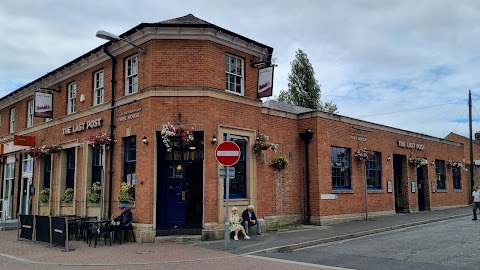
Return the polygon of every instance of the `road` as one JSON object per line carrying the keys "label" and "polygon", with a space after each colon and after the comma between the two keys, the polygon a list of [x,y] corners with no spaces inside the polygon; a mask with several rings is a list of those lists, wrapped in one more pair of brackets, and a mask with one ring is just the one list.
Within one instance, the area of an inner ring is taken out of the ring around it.
{"label": "road", "polygon": [[387,269],[392,270],[408,269],[425,270],[431,270],[480,269],[480,222],[466,218],[451,220],[363,237],[294,251],[286,253],[275,253],[259,254],[265,257],[338,267],[362,270],[383,270]]}

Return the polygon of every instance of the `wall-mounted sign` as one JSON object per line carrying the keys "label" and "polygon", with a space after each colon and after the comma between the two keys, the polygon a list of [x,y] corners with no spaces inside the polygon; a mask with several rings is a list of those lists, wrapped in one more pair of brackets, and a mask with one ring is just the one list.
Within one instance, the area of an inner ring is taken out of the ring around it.
{"label": "wall-mounted sign", "polygon": [[397,142],[399,147],[407,148],[411,149],[420,150],[425,150],[425,145],[421,144],[412,143],[412,142],[399,141]]}
{"label": "wall-mounted sign", "polygon": [[90,129],[101,127],[101,123],[102,119],[100,118],[92,120],[89,121],[74,125],[62,128],[63,132],[64,135],[68,135],[74,133],[79,132]]}
{"label": "wall-mounted sign", "polygon": [[267,67],[259,69],[258,75],[257,90],[257,98],[267,97],[272,96],[273,88],[273,78],[274,70],[273,66],[271,67]]}
{"label": "wall-mounted sign", "polygon": [[393,184],[391,180],[387,181],[387,191],[388,193],[392,193],[393,191]]}
{"label": "wall-mounted sign", "polygon": [[337,200],[339,196],[337,195],[339,194],[321,194],[321,195],[320,199],[323,200]]}
{"label": "wall-mounted sign", "polygon": [[14,136],[14,145],[24,146],[28,146],[32,147],[35,146],[35,136],[34,136],[15,135]]}
{"label": "wall-mounted sign", "polygon": [[416,187],[416,182],[411,182],[411,192],[414,193],[415,193],[417,188]]}
{"label": "wall-mounted sign", "polygon": [[124,121],[133,119],[138,118],[140,117],[140,113],[142,109],[143,108],[137,108],[135,109],[134,109],[121,113],[118,118],[118,122],[122,122]]}
{"label": "wall-mounted sign", "polygon": [[34,100],[34,116],[37,117],[49,118],[53,118],[53,97],[52,93],[48,93],[36,91],[35,93]]}
{"label": "wall-mounted sign", "polygon": [[354,132],[351,136],[351,139],[354,140],[361,141],[365,142],[367,139],[367,135],[355,133]]}

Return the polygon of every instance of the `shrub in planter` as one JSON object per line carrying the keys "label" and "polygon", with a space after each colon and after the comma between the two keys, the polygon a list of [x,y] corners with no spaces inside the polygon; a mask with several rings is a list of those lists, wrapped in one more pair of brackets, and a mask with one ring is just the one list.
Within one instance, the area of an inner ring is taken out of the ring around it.
{"label": "shrub in planter", "polygon": [[62,201],[66,203],[70,203],[73,202],[74,196],[74,190],[73,188],[69,188],[65,190],[63,195],[62,196]]}
{"label": "shrub in planter", "polygon": [[117,198],[118,198],[119,202],[124,203],[133,203],[134,201],[135,185],[129,183],[123,182],[125,183],[122,183],[120,192]]}
{"label": "shrub in planter", "polygon": [[49,188],[45,188],[41,190],[39,194],[39,199],[40,203],[49,203],[50,195],[50,190]]}
{"label": "shrub in planter", "polygon": [[101,186],[99,181],[93,183],[91,189],[87,194],[87,201],[93,203],[97,203],[100,201],[101,197]]}

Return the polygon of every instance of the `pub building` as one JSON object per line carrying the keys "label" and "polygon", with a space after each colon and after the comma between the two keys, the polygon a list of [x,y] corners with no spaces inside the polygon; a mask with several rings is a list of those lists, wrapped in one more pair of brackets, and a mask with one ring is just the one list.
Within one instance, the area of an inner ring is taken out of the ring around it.
{"label": "pub building", "polygon": [[[216,146],[225,141],[235,142],[241,150],[240,160],[230,169],[230,205],[244,210],[251,203],[266,230],[301,223],[321,225],[365,218],[365,191],[367,191],[368,216],[392,215],[396,213],[426,211],[467,205],[470,191],[463,160],[464,144],[334,114],[330,114],[274,101],[262,102],[260,97],[270,96],[273,83],[272,48],[268,46],[190,15],[156,23],[142,23],[68,63],[0,99],[0,121],[3,212],[7,219],[16,219],[18,214],[93,216],[107,217],[119,214],[118,203],[127,202],[133,213],[136,241],[153,242],[156,236],[171,235],[197,235],[204,240],[223,238],[225,217],[225,170],[215,159]],[[96,36],[105,38],[107,34],[101,31]]]}

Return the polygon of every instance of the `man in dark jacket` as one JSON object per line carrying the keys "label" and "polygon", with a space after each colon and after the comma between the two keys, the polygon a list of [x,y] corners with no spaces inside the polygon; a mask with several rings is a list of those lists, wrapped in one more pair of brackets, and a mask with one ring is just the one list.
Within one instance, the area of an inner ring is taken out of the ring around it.
{"label": "man in dark jacket", "polygon": [[122,213],[118,216],[114,218],[112,222],[119,222],[118,226],[115,224],[111,224],[107,226],[100,229],[100,232],[106,232],[117,231],[125,228],[126,227],[132,226],[133,221],[132,214],[131,210],[126,207],[126,204],[123,203],[119,205],[119,208],[122,209]]}
{"label": "man in dark jacket", "polygon": [[249,231],[249,227],[257,225],[257,236],[260,236],[261,238],[262,234],[261,223],[259,223],[255,214],[253,205],[248,205],[247,209],[242,213],[243,225],[248,236]]}

